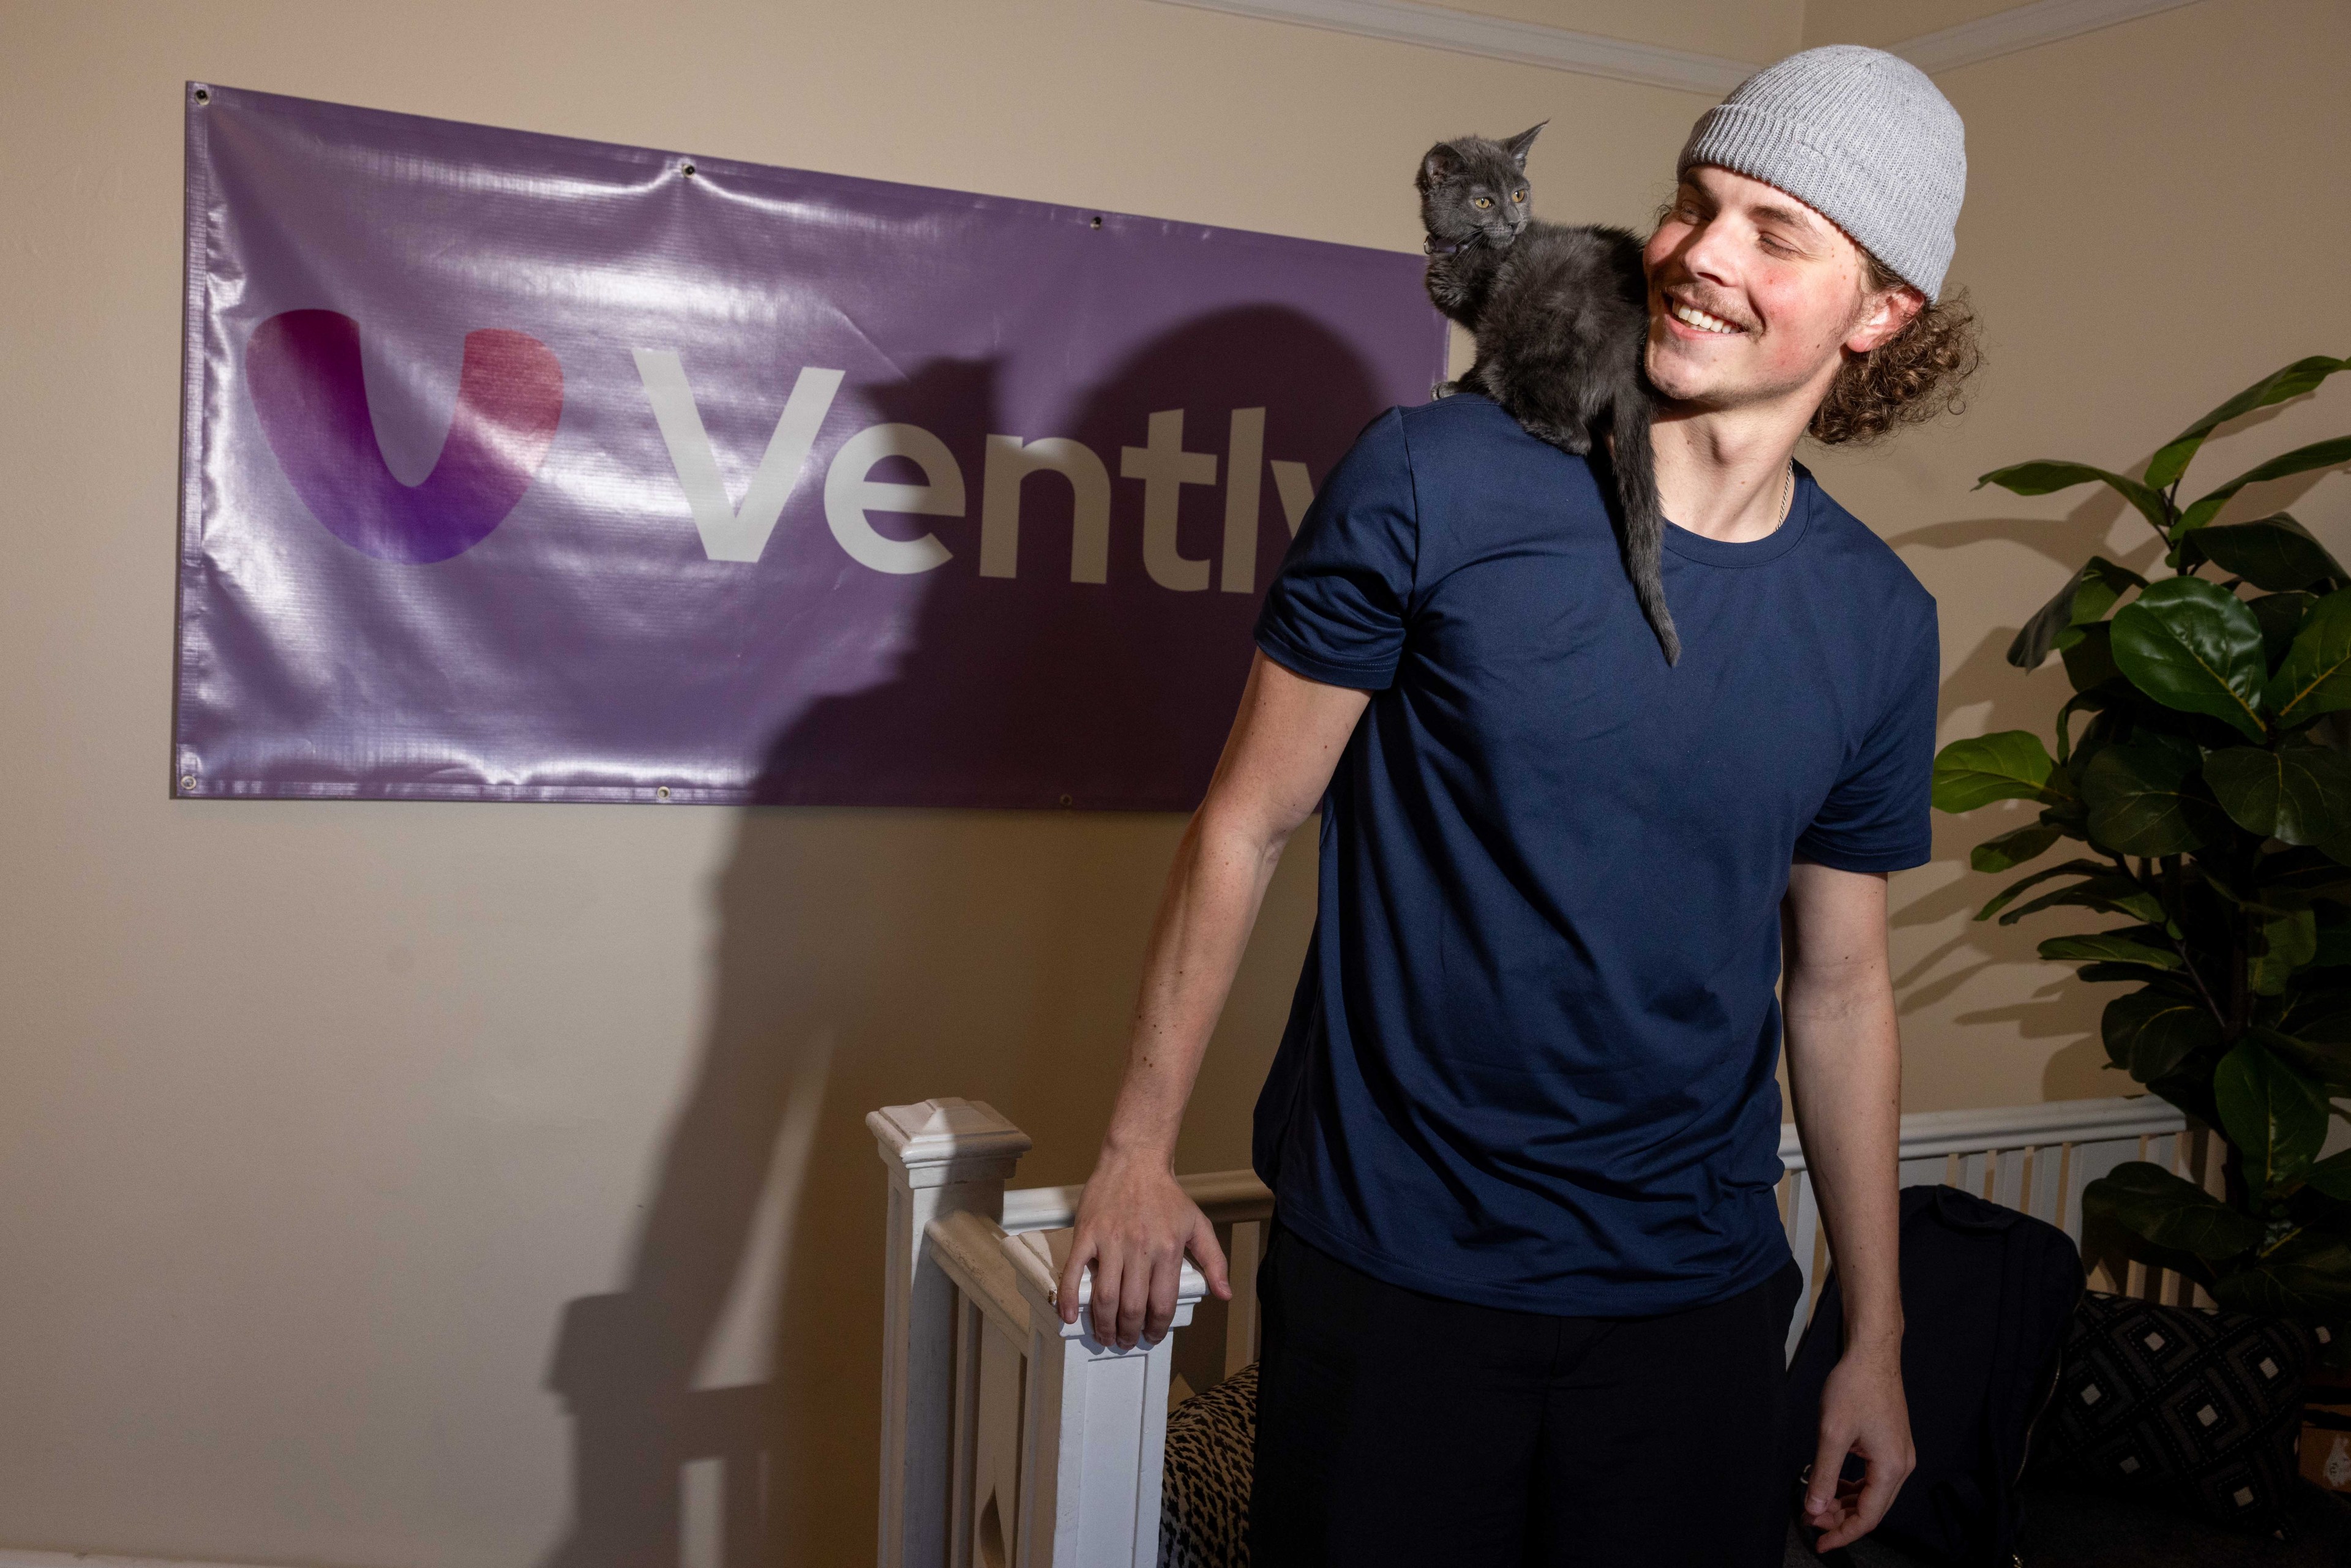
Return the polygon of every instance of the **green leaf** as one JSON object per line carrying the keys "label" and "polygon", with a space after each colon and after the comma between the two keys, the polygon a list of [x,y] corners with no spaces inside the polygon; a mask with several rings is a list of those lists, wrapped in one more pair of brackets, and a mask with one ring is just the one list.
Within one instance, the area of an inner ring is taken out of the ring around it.
{"label": "green leaf", "polygon": [[2005,655],[2011,664],[2029,670],[2041,665],[2061,632],[2076,626],[2100,622],[2122,593],[2131,588],[2144,588],[2147,580],[2138,573],[2100,556],[2092,556],[2018,632]]}
{"label": "green leaf", "polygon": [[2208,526],[2196,532],[2195,543],[2203,555],[2228,572],[2272,592],[2301,589],[2330,578],[2338,585],[2351,580],[2325,547],[2287,513],[2238,524]]}
{"label": "green leaf", "polygon": [[2304,1322],[2340,1325],[2346,1313],[2351,1313],[2351,1246],[2341,1238],[2304,1229],[2242,1270],[2218,1279],[2210,1289],[2222,1308]]}
{"label": "green leaf", "polygon": [[2154,584],[2114,616],[2112,636],[2115,661],[2136,686],[2168,707],[2220,716],[2258,742],[2265,737],[2264,725],[2257,707],[2268,674],[2260,624],[2244,602],[2213,583],[2194,577],[2174,577]]}
{"label": "green leaf", "polygon": [[2245,1253],[2261,1242],[2262,1224],[2183,1178],[2147,1161],[2126,1162],[2085,1187],[2083,1202],[2085,1218],[2109,1220],[2162,1248],[2213,1262]]}
{"label": "green leaf", "polygon": [[2351,1046],[2338,1041],[2302,1039],[2273,1030],[2263,1030],[2259,1037],[2266,1048],[2310,1081],[2323,1087],[2329,1095],[2351,1091]]}
{"label": "green leaf", "polygon": [[1952,742],[1937,755],[1933,768],[1931,796],[1933,806],[1947,812],[1963,812],[1991,802],[2011,798],[2042,799],[2054,765],[2041,739],[2030,731],[2011,730]]}
{"label": "green leaf", "polygon": [[2265,662],[2273,670],[2285,655],[2312,606],[2316,602],[2316,595],[2300,591],[2285,591],[2262,595],[2247,601],[2262,631]]}
{"label": "green leaf", "polygon": [[2306,1176],[2308,1185],[2329,1197],[2351,1204],[2351,1149],[2346,1149],[2313,1165]]}
{"label": "green leaf", "polygon": [[2036,460],[1995,470],[1980,477],[1976,488],[1991,483],[2020,495],[2041,496],[2090,482],[2103,482],[2116,490],[2147,517],[2158,532],[2168,538],[2172,520],[2163,497],[2143,482],[2091,465],[2059,460]]}
{"label": "green leaf", "polygon": [[2331,904],[2326,910],[2314,911],[2316,920],[2313,951],[2307,964],[2312,967],[2329,967],[2351,966],[2351,916]]}
{"label": "green leaf", "polygon": [[2168,970],[2148,964],[2106,961],[2085,964],[2076,971],[2076,979],[2085,983],[2130,983],[2144,986],[2180,977],[2178,964]]}
{"label": "green leaf", "polygon": [[2314,917],[2310,908],[2304,907],[2280,910],[2270,914],[2254,926],[2254,945],[2249,955],[2248,983],[2259,995],[2282,996],[2293,972],[2310,962],[2316,951]]}
{"label": "green leaf", "polygon": [[2087,692],[2109,680],[2119,679],[2121,673],[2112,652],[2111,623],[2103,622],[2071,628],[2072,637],[2060,647],[2061,657],[2070,681],[2077,694]]}
{"label": "green leaf", "polygon": [[2183,534],[2202,528],[2233,496],[2249,485],[2351,462],[2351,434],[2294,449],[2258,465],[2194,502],[2183,512],[2179,531]]}
{"label": "green leaf", "polygon": [[1973,847],[1970,854],[1970,868],[1981,873],[2001,873],[2039,856],[2064,836],[2061,829],[2053,824],[2038,822],[2007,831]]}
{"label": "green leaf", "polygon": [[2286,999],[2284,1010],[2276,1027],[2306,1041],[2342,1046],[2351,1052],[2351,990],[2346,990],[2340,977],[2327,977],[2325,985],[2314,982],[2301,987]]}
{"label": "green leaf", "polygon": [[2258,1029],[2248,1033],[2214,1069],[2213,1087],[2224,1131],[2241,1155],[2246,1179],[2258,1193],[2272,1194],[2306,1171],[2325,1140],[2328,1124],[2326,1104],[2302,1077],[2262,1044]]}
{"label": "green leaf", "polygon": [[2039,956],[2048,960],[2078,963],[2108,962],[2126,963],[2168,970],[2181,967],[2178,955],[2114,933],[2095,933],[2045,939],[2038,946]]}
{"label": "green leaf", "polygon": [[2144,1084],[2165,1076],[2195,1052],[2222,1044],[2221,1028],[2209,1009],[2199,1002],[2150,988],[2118,997],[2108,1002],[2102,1015],[2101,1033],[2113,1063]]}
{"label": "green leaf", "polygon": [[2308,613],[2285,656],[2263,689],[2262,700],[2282,726],[2290,727],[2330,711],[2351,707],[2351,588],[2325,595]]}
{"label": "green leaf", "polygon": [[2220,425],[2252,412],[2310,392],[2332,374],[2351,367],[2351,360],[2313,355],[2276,371],[2223,402],[2158,450],[2146,466],[2144,484],[2158,490],[2178,481],[2207,436]]}
{"label": "green leaf", "polygon": [[2117,673],[2112,677],[2116,686],[2105,689],[2079,690],[2062,706],[2055,716],[2053,727],[2057,737],[2056,759],[2060,775],[2071,778],[2067,766],[2072,749],[2070,727],[2071,717],[2077,711],[2090,711],[2093,724],[2117,691],[2126,689],[2134,692]]}
{"label": "green leaf", "polygon": [[2048,908],[2069,905],[2083,905],[2102,912],[2131,915],[2140,921],[2159,925],[2167,920],[2158,900],[2133,879],[2117,873],[2096,877],[2049,893],[2008,911],[1999,918],[2002,925],[2011,925],[2026,915]]}
{"label": "green leaf", "polygon": [[2208,1127],[2218,1127],[2219,1116],[2210,1096],[2210,1071],[2209,1066],[2191,1066],[2186,1070],[2173,1073],[2148,1084],[2149,1091]]}
{"label": "green leaf", "polygon": [[2144,733],[2101,747],[2081,769],[2081,787],[2088,810],[2088,830],[2095,844],[2126,853],[2159,857],[2198,849],[2214,838],[2219,814],[2195,788],[2195,749],[2191,744]]}
{"label": "green leaf", "polygon": [[2306,846],[2267,852],[2256,863],[2252,882],[2257,888],[2292,889],[2313,894],[2337,889],[2351,889],[2351,871],[2326,857],[2321,850]]}
{"label": "green leaf", "polygon": [[2233,821],[2248,831],[2297,845],[2314,845],[2341,835],[2351,823],[2351,758],[2326,747],[2289,746],[2275,748],[2236,747],[2215,752],[2204,759],[2202,774],[2213,795]]}
{"label": "green leaf", "polygon": [[2111,868],[2103,862],[2076,859],[2030,874],[2003,890],[1988,902],[1974,918],[1979,921],[1991,918],[2025,889],[2053,878],[2067,874],[2095,876],[2107,874]]}

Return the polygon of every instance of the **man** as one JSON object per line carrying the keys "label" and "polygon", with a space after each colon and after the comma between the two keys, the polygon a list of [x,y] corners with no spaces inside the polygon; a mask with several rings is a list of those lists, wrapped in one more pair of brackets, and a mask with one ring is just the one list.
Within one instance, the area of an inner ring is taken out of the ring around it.
{"label": "man", "polygon": [[[1928,859],[1928,793],[1939,660],[1934,601],[1883,541],[1822,494],[1792,455],[1798,438],[1862,439],[1948,402],[1973,359],[1965,309],[1937,305],[1965,177],[1959,119],[1923,74],[1889,54],[1847,47],[1806,51],[1760,73],[1698,122],[1646,256],[1667,593],[1685,649],[1669,668],[1635,601],[1594,475],[1473,394],[1381,415],[1328,478],[1266,598],[1240,712],[1158,911],[1119,1101],[1080,1210],[1062,1301],[1092,1264],[1094,1333],[1122,1345],[1165,1332],[1185,1249],[1228,1295],[1214,1233],[1170,1170],[1179,1117],[1283,842],[1321,806],[1319,915],[1290,1022],[1257,1111],[1255,1162],[1278,1200],[1259,1287],[1264,1313],[1252,1541],[1260,1563],[1775,1563],[1788,1507],[1776,1465],[1784,1338],[1800,1284],[1775,1208],[1782,1011],[1794,1108],[1846,1299],[1846,1344],[1826,1388],[1804,1512],[1832,1548],[1872,1529],[1911,1467],[1896,1262],[1899,1047],[1886,950],[1886,873]],[[1848,1454],[1867,1480],[1838,1484]]]}

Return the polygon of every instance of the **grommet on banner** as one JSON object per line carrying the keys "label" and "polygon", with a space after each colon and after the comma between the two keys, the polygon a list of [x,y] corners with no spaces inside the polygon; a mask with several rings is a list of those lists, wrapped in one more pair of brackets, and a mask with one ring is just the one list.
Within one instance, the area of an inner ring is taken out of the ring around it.
{"label": "grommet on banner", "polygon": [[672,796],[670,787],[664,785],[657,787],[655,793],[658,800],[666,800]]}
{"label": "grommet on banner", "polygon": [[194,101],[200,105],[208,104],[210,96],[208,89],[204,88],[197,88],[193,94]]}
{"label": "grommet on banner", "polygon": [[1103,221],[1100,214],[1092,217],[1090,225],[1092,229],[1100,230],[1102,226]]}
{"label": "grommet on banner", "polygon": [[691,162],[685,162],[682,167],[682,172],[685,177],[692,178],[696,172],[696,166]]}
{"label": "grommet on banner", "polygon": [[1061,795],[1059,804],[1065,809],[1073,807],[1073,799],[1071,794],[1065,793]]}
{"label": "grommet on banner", "polygon": [[192,792],[197,788],[197,780],[194,775],[182,775],[179,782],[182,792]]}

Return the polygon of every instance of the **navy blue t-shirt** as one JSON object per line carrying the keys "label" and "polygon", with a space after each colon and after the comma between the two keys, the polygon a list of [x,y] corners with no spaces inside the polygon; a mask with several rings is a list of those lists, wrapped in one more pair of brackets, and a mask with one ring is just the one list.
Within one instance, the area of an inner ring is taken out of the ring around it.
{"label": "navy blue t-shirt", "polygon": [[1373,693],[1322,801],[1318,916],[1288,1027],[1255,1113],[1254,1161],[1286,1226],[1376,1279],[1468,1302],[1561,1314],[1646,1315],[1723,1299],[1763,1281],[1789,1259],[1778,1210],[1780,907],[1793,858],[1863,872],[1925,863],[1939,657],[1935,601],[1889,547],[1799,473],[1791,515],[1763,539],[1724,543],[1668,524],[1662,578],[1683,651],[1670,668],[1635,600],[1592,469],[1528,435],[1490,400],[1464,394],[1377,417],[1324,482],[1267,594],[1255,635],[1267,656],[1305,677]]}

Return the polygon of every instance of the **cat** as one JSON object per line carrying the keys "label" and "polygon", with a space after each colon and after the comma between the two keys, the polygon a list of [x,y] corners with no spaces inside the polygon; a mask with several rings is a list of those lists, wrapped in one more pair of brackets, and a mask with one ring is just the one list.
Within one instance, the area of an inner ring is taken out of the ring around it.
{"label": "cat", "polygon": [[1671,665],[1678,661],[1680,641],[1665,601],[1661,574],[1662,515],[1656,487],[1651,442],[1652,402],[1642,368],[1649,323],[1641,241],[1628,230],[1597,225],[1571,226],[1533,219],[1524,167],[1528,152],[1545,121],[1501,142],[1470,135],[1437,143],[1423,157],[1416,178],[1428,257],[1425,286],[1438,310],[1473,333],[1477,358],[1460,380],[1431,389],[1438,396],[1464,389],[1487,394],[1532,435],[1572,455],[1589,456],[1597,445],[1613,476],[1622,519],[1622,552],[1635,593]]}

